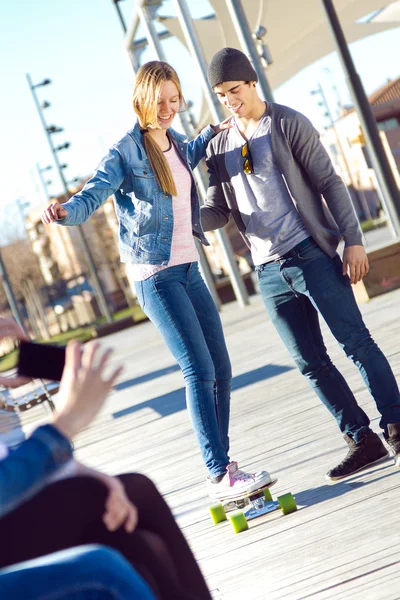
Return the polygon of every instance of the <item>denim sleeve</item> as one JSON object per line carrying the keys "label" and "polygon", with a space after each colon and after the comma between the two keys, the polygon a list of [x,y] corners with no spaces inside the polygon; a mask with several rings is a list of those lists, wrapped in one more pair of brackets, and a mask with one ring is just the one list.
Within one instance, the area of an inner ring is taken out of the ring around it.
{"label": "denim sleeve", "polygon": [[207,147],[209,142],[216,134],[212,127],[209,125],[204,128],[196,138],[188,143],[188,156],[190,165],[192,169],[196,168],[201,159],[205,157]]}
{"label": "denim sleeve", "polygon": [[0,461],[0,518],[17,507],[35,494],[45,485],[47,477],[55,472],[72,458],[72,445],[53,425],[44,425],[35,430],[31,437],[25,441],[16,450],[11,450],[6,459]]}
{"label": "denim sleeve", "polygon": [[92,177],[88,180],[82,190],[73,196],[70,200],[62,205],[68,212],[68,216],[63,219],[58,220],[56,223],[61,225],[70,226],[78,225],[84,222],[112,195],[120,188],[125,177],[125,170],[123,160],[120,154],[116,148],[112,148],[107,155],[103,158]]}

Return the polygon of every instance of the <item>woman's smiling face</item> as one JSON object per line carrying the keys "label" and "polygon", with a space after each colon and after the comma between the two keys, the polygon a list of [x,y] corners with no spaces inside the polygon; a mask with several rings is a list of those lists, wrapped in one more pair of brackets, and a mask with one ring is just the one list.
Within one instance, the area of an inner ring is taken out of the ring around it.
{"label": "woman's smiling face", "polygon": [[157,115],[158,123],[161,129],[168,129],[171,125],[174,118],[180,107],[180,95],[177,86],[171,81],[166,81],[161,85],[157,108]]}

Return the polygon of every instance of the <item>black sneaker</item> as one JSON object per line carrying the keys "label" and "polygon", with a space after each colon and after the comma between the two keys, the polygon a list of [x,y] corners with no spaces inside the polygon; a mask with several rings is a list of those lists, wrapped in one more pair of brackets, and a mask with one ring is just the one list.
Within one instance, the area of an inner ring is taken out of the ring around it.
{"label": "black sneaker", "polygon": [[396,423],[392,424],[388,424],[388,433],[384,435],[387,442],[394,456],[395,462],[395,466],[400,468],[400,423]]}
{"label": "black sneaker", "polygon": [[349,451],[343,461],[324,476],[328,479],[334,481],[338,480],[353,474],[371,465],[387,456],[388,452],[378,435],[369,430],[359,441],[357,445],[350,436],[344,435],[344,438],[349,447]]}

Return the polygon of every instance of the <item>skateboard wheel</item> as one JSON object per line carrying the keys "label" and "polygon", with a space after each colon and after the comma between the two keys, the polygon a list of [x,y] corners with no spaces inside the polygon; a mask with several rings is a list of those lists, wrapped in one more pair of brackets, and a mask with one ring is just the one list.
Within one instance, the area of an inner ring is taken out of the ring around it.
{"label": "skateboard wheel", "polygon": [[209,509],[211,517],[212,520],[214,524],[217,524],[226,520],[227,520],[227,517],[224,508],[222,504],[218,504],[211,506]]}
{"label": "skateboard wheel", "polygon": [[235,533],[239,533],[248,529],[248,523],[246,518],[243,512],[241,511],[237,511],[228,516],[231,523],[233,529]]}
{"label": "skateboard wheel", "polygon": [[286,515],[291,513],[297,511],[297,506],[294,498],[292,494],[288,493],[281,496],[277,497],[277,500],[279,504],[283,514]]}
{"label": "skateboard wheel", "polygon": [[267,488],[263,490],[264,499],[268,502],[273,500],[272,495],[269,488]]}

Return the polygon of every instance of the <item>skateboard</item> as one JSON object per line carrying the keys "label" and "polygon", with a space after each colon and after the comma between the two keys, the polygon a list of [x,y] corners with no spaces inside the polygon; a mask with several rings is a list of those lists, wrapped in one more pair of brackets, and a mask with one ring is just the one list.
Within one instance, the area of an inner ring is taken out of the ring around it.
{"label": "skateboard", "polygon": [[[211,506],[209,510],[213,524],[217,524],[229,519],[235,533],[239,533],[248,529],[248,521],[276,510],[280,509],[284,515],[292,513],[298,509],[293,495],[289,493],[282,495],[273,500],[270,488],[278,481],[274,478],[269,484],[258,489],[239,496],[234,498],[222,499],[219,503]],[[232,513],[227,516],[228,511]]]}

